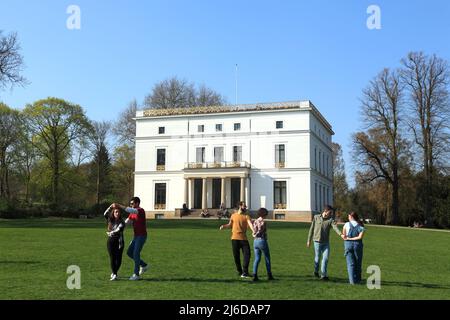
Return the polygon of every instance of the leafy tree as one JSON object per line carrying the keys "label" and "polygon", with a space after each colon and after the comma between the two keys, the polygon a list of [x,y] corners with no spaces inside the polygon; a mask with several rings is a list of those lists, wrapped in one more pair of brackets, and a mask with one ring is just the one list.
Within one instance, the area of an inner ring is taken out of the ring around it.
{"label": "leafy tree", "polygon": [[17,141],[17,137],[21,134],[21,125],[19,112],[8,107],[6,104],[0,103],[0,198],[10,198],[9,181],[11,158],[14,154],[12,150]]}
{"label": "leafy tree", "polygon": [[59,199],[59,190],[61,171],[61,166],[64,162],[64,157],[70,153],[71,144],[87,135],[91,129],[91,125],[86,117],[82,108],[78,105],[56,98],[48,98],[36,102],[26,107],[24,111],[28,126],[33,136],[33,145],[42,157],[46,158],[52,170],[52,188],[51,192],[52,198],[52,204],[57,208]]}

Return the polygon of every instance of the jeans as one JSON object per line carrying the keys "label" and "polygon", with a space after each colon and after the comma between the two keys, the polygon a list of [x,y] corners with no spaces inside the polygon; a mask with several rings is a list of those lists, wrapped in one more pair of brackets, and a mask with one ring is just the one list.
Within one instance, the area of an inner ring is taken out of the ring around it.
{"label": "jeans", "polygon": [[124,248],[122,243],[122,246],[118,237],[109,237],[107,243],[107,247],[110,258],[110,262],[111,268],[112,273],[117,275],[118,271],[120,268],[122,261],[122,256]]}
{"label": "jeans", "polygon": [[349,281],[350,284],[359,284],[361,281],[362,266],[363,250],[363,245],[362,241],[345,241],[344,246],[345,250],[344,254],[346,258]]}
{"label": "jeans", "polygon": [[[246,240],[232,240],[232,249],[236,268],[239,274],[248,274],[248,270],[250,259],[250,249],[249,242]],[[242,269],[240,258],[240,252],[241,248],[243,252],[243,267]]]}
{"label": "jeans", "polygon": [[255,258],[253,266],[253,272],[256,276],[262,253],[264,253],[266,268],[268,274],[271,274],[271,268],[270,253],[268,244],[267,240],[259,238],[254,240],[254,248]]}
{"label": "jeans", "polygon": [[320,258],[322,255],[321,272],[321,276],[323,277],[327,277],[327,268],[329,256],[330,247],[328,242],[324,243],[314,242],[315,255],[314,262],[314,269],[315,273],[319,273],[319,266]]}
{"label": "jeans", "polygon": [[146,264],[140,257],[140,253],[146,241],[147,237],[148,236],[135,236],[128,247],[127,254],[131,259],[133,259],[135,264],[134,269],[134,273],[135,275],[139,275],[139,268],[147,266],[147,262]]}

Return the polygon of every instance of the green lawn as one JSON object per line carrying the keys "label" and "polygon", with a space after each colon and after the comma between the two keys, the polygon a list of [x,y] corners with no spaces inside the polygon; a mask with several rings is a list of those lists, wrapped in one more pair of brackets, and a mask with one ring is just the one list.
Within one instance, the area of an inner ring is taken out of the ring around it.
{"label": "green lawn", "polygon": [[[268,222],[273,273],[277,281],[267,282],[264,263],[260,265],[261,282],[257,283],[237,278],[232,256],[229,230],[218,231],[218,227],[224,221],[213,220],[148,220],[149,237],[142,254],[144,260],[150,263],[151,268],[142,281],[134,282],[124,279],[132,274],[132,261],[124,254],[124,261],[119,275],[125,280],[115,282],[109,282],[110,269],[106,246],[105,223],[101,220],[83,220],[37,219],[33,220],[0,220],[0,299],[348,299],[450,299],[450,264],[449,255],[450,233],[411,229],[398,229],[369,226],[365,240],[363,271],[370,265],[379,265],[382,273],[382,285],[380,290],[370,290],[365,286],[351,286],[347,284],[347,276],[342,240],[332,233],[329,269],[330,282],[325,283],[317,280],[312,276],[313,262],[313,248],[307,249],[305,245],[309,225],[301,223]],[[81,269],[81,290],[69,290],[66,286],[66,270],[69,265],[78,265]],[[130,227],[126,232],[127,245],[132,236]]]}

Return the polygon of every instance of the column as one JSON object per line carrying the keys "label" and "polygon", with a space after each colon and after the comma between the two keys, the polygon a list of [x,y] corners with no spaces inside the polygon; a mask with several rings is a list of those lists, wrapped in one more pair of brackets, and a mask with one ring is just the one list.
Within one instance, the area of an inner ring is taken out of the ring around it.
{"label": "column", "polygon": [[223,176],[221,179],[221,204],[224,203],[225,205],[225,179]]}
{"label": "column", "polygon": [[207,209],[207,193],[206,191],[207,187],[207,183],[206,185],[207,180],[208,179],[204,178],[202,180],[202,209]]}
{"label": "column", "polygon": [[245,195],[245,179],[247,178],[241,177],[240,184],[240,201],[242,201],[246,202]]}
{"label": "column", "polygon": [[185,180],[185,184],[184,197],[184,202],[189,209],[189,185],[190,179],[186,178],[183,180]]}

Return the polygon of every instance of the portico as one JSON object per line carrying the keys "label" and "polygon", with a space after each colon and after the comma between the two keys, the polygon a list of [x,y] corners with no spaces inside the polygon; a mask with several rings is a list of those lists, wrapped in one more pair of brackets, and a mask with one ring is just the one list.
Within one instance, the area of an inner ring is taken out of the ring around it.
{"label": "portico", "polygon": [[225,163],[220,164],[196,163],[186,164],[184,171],[184,202],[189,208],[198,209],[218,209],[223,202],[227,208],[236,207],[237,203],[241,201],[248,202],[250,183],[249,174],[250,166],[247,162],[229,164]]}

